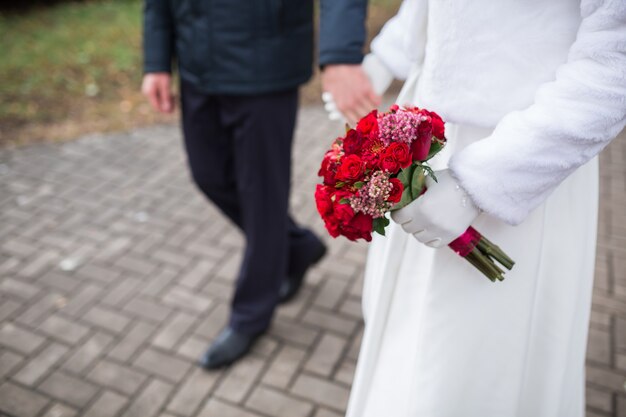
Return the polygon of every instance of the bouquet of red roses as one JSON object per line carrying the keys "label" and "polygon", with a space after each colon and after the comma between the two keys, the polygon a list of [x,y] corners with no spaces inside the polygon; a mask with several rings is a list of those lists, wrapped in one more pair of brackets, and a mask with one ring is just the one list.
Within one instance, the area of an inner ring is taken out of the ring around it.
{"label": "bouquet of red roses", "polygon": [[[444,122],[436,113],[415,107],[401,107],[394,105],[385,113],[371,112],[359,121],[355,129],[348,128],[344,137],[337,138],[324,156],[318,175],[323,177],[323,184],[317,184],[315,195],[316,205],[330,235],[334,237],[342,235],[353,241],[359,239],[371,241],[372,231],[384,235],[389,221],[386,215],[390,211],[400,209],[415,200],[426,191],[426,177],[437,178],[426,162],[441,151],[446,143]],[[449,244],[452,249],[470,262],[493,281],[503,279],[504,272],[495,262],[510,270],[515,263],[500,249],[471,227],[464,234]]]}

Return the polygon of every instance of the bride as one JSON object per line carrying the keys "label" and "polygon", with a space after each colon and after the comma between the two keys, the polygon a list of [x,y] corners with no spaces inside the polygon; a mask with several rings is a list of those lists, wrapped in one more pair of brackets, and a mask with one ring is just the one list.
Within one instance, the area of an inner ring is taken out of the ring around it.
{"label": "bride", "polygon": [[[594,267],[598,202],[598,154],[626,125],[626,3],[622,0],[552,0],[548,1],[490,0],[405,0],[396,16],[387,23],[371,45],[372,53],[365,58],[362,68],[382,91],[393,77],[407,80],[396,103],[417,105],[438,112],[446,121],[447,149],[433,162],[440,178],[423,197],[395,213],[386,237],[375,238],[369,251],[362,304],[366,326],[347,413],[347,417],[584,417],[585,376],[584,366]],[[517,263],[502,283],[493,284],[445,246],[471,225],[505,250]],[[326,94],[327,108],[336,113],[351,114],[334,91]]]}

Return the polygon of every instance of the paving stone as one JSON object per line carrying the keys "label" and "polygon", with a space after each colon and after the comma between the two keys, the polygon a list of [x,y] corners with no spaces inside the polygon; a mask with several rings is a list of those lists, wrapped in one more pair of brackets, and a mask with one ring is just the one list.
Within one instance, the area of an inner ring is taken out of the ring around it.
{"label": "paving stone", "polygon": [[603,411],[609,413],[613,412],[613,403],[612,396],[610,393],[593,387],[587,386],[586,391],[586,403],[588,407],[592,407],[597,410]]}
{"label": "paving stone", "polygon": [[182,312],[175,314],[167,324],[163,325],[152,341],[152,344],[163,349],[172,349],[195,323],[195,317]]}
{"label": "paving stone", "polygon": [[82,408],[94,397],[97,392],[97,386],[79,379],[59,371],[57,371],[44,380],[39,387],[40,391],[50,396],[63,402],[68,403],[78,408]]}
{"label": "paving stone", "polygon": [[9,382],[6,382],[0,386],[0,411],[1,411],[13,416],[26,417],[36,417],[45,407],[49,401],[48,399],[34,391],[25,389]]}
{"label": "paving stone", "polygon": [[59,403],[54,403],[45,413],[42,417],[75,417],[79,412],[75,409]]}
{"label": "paving stone", "polygon": [[133,298],[124,306],[124,310],[137,316],[154,322],[161,322],[167,318],[172,312],[171,308],[166,307],[156,302],[146,298]]}
{"label": "paving stone", "polygon": [[198,417],[259,417],[259,415],[239,407],[234,406],[224,402],[213,398],[208,401],[206,405],[198,415]]}
{"label": "paving stone", "polygon": [[113,337],[107,334],[100,332],[94,334],[82,344],[76,347],[66,361],[62,366],[65,369],[77,374],[81,374],[88,368],[102,355],[106,348],[112,342]]}
{"label": "paving stone", "polygon": [[90,381],[97,384],[122,393],[128,396],[132,395],[137,391],[147,378],[146,374],[124,365],[118,364],[109,360],[102,360],[90,371],[87,377]]}
{"label": "paving stone", "polygon": [[208,340],[213,339],[226,324],[229,314],[229,306],[221,304],[214,307],[206,318],[199,317],[199,324],[193,332]]}
{"label": "paving stone", "polygon": [[305,417],[309,416],[313,408],[312,404],[295,398],[276,390],[260,386],[253,391],[246,403],[246,406],[261,413],[275,417]]}
{"label": "paving stone", "polygon": [[315,340],[319,332],[313,329],[305,327],[301,325],[283,320],[274,322],[270,330],[270,334],[282,340],[285,340],[292,343],[306,347],[311,346]]}
{"label": "paving stone", "polygon": [[209,279],[211,271],[214,267],[215,263],[207,260],[201,260],[196,263],[193,268],[183,275],[179,280],[180,284],[193,289],[198,289],[203,283]]}
{"label": "paving stone", "polygon": [[120,333],[126,328],[130,321],[128,317],[117,312],[100,306],[94,306],[85,313],[82,317],[83,321],[114,333]]}
{"label": "paving stone", "polygon": [[191,334],[187,339],[182,342],[177,350],[177,354],[191,361],[195,362],[208,347],[208,345],[205,340]]}
{"label": "paving stone", "polygon": [[319,408],[316,413],[314,417],[343,417],[343,414],[340,414],[323,408]]}
{"label": "paving stone", "polygon": [[21,303],[14,300],[4,298],[0,306],[0,322],[3,322],[11,317],[20,307]]}
{"label": "paving stone", "polygon": [[64,306],[66,302],[66,297],[57,292],[51,292],[46,294],[45,294],[36,301],[35,301],[25,310],[16,317],[16,322],[32,327],[36,327],[46,318],[51,314]]}
{"label": "paving stone", "polygon": [[148,373],[159,376],[166,380],[173,382],[180,382],[190,367],[191,363],[175,357],[161,352],[154,349],[146,349],[140,354],[134,362],[134,366]]}
{"label": "paving stone", "polygon": [[67,347],[53,342],[33,357],[28,360],[30,361],[11,378],[25,385],[33,386],[44,375],[48,373],[51,369],[69,350]]}
{"label": "paving stone", "polygon": [[587,359],[603,364],[610,365],[611,355],[611,343],[609,331],[603,331],[593,328],[589,328],[589,340],[593,342],[588,344],[587,353]]}
{"label": "paving stone", "polygon": [[14,370],[21,364],[24,359],[24,357],[13,352],[7,350],[3,350],[0,354],[0,378],[4,378]]}
{"label": "paving stone", "polygon": [[304,367],[308,371],[324,376],[330,376],[341,356],[345,346],[345,339],[340,337],[329,334],[324,334]]}
{"label": "paving stone", "polygon": [[263,361],[255,357],[248,356],[237,362],[232,366],[216,390],[215,395],[220,398],[236,403],[243,400],[256,382],[258,376],[262,370],[264,365]]}
{"label": "paving stone", "polygon": [[68,319],[55,314],[50,316],[38,326],[38,330],[47,334],[53,338],[68,344],[75,344],[85,337],[89,332],[89,328],[83,325],[74,322]]}
{"label": "paving stone", "polygon": [[343,412],[346,409],[349,396],[349,390],[343,386],[317,377],[301,374],[295,382],[291,392],[297,395],[323,405],[327,406],[332,409]]}
{"label": "paving stone", "polygon": [[4,323],[0,329],[0,345],[11,348],[28,355],[35,351],[44,343],[45,339],[41,336],[11,323]]}
{"label": "paving stone", "polygon": [[313,303],[314,305],[328,309],[335,309],[342,299],[349,283],[345,281],[332,279],[327,279],[322,285]]}
{"label": "paving stone", "polygon": [[41,289],[37,286],[24,281],[12,278],[4,278],[0,283],[0,293],[4,293],[6,295],[11,295],[19,297],[25,299],[29,299],[35,296]]}
{"label": "paving stone", "polygon": [[218,372],[207,372],[200,368],[195,368],[178,389],[167,406],[168,410],[179,415],[191,416],[199,407],[202,402],[212,390],[221,374]]}
{"label": "paving stone", "polygon": [[183,309],[199,312],[206,312],[212,304],[212,300],[205,295],[197,293],[179,286],[170,289],[162,298],[163,302],[169,305]]}
{"label": "paving stone", "polygon": [[145,341],[152,335],[156,328],[156,326],[152,324],[140,321],[131,327],[123,338],[119,342],[116,346],[112,348],[108,355],[121,361],[126,361],[135,355]]}
{"label": "paving stone", "polygon": [[150,417],[155,416],[165,403],[172,390],[172,385],[156,379],[152,379],[149,383],[138,396],[136,396],[131,404],[122,415],[124,417]]}
{"label": "paving stone", "polygon": [[357,325],[356,321],[340,317],[336,314],[327,313],[319,310],[309,309],[305,316],[304,316],[302,321],[311,325],[336,332],[347,336],[353,332]]}

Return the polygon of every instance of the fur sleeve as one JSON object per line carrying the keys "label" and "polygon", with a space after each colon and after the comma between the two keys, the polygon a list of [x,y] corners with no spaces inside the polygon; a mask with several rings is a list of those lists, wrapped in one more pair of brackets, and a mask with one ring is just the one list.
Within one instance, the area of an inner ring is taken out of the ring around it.
{"label": "fur sleeve", "polygon": [[422,62],[424,54],[426,37],[427,7],[427,0],[404,0],[397,14],[386,23],[379,34],[372,40],[371,47],[372,52],[393,74],[398,79],[404,80],[408,77],[413,62]]}
{"label": "fur sleeve", "polygon": [[575,41],[570,49],[567,62],[557,70],[555,80],[543,85],[537,90],[534,103],[525,110],[512,112],[501,119],[491,136],[471,145],[452,157],[449,166],[454,176],[482,210],[510,224],[519,224],[526,218],[530,211],[539,206],[566,177],[595,156],[614,138],[619,134],[626,124],[626,2],[622,0],[583,0],[581,6],[582,21]]}

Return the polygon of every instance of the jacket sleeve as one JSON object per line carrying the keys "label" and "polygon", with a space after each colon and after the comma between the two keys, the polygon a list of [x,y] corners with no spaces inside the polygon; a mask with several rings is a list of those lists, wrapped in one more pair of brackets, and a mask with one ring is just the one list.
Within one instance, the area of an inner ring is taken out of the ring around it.
{"label": "jacket sleeve", "polygon": [[600,152],[626,125],[626,3],[622,0],[583,0],[581,4],[582,21],[575,41],[570,49],[567,62],[557,70],[555,80],[541,86],[536,93],[534,103],[525,110],[509,113],[500,121],[490,136],[471,145],[452,157],[449,165],[452,173],[477,205],[484,211],[512,225],[521,223],[533,209],[540,205],[565,178]]}
{"label": "jacket sleeve", "polygon": [[169,0],[145,0],[144,5],[143,45],[144,61],[143,67],[144,73],[157,72],[171,72],[171,65],[173,54],[173,40],[174,30],[171,12],[169,4]]}
{"label": "jacket sleeve", "polygon": [[363,56],[363,51],[366,35],[365,23],[367,8],[367,0],[320,0],[321,7],[320,14],[319,59],[319,65],[338,64],[356,64],[361,63]]}
{"label": "jacket sleeve", "polygon": [[[407,78],[411,69],[413,62],[422,62],[425,48],[427,19],[427,2],[422,0],[404,0],[397,14],[387,22],[376,37],[372,40],[371,47],[372,52],[393,74],[395,78],[403,80]],[[408,56],[407,51],[411,51],[413,56]]]}

